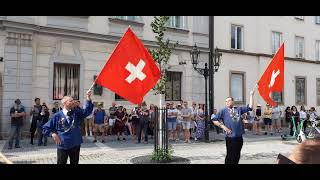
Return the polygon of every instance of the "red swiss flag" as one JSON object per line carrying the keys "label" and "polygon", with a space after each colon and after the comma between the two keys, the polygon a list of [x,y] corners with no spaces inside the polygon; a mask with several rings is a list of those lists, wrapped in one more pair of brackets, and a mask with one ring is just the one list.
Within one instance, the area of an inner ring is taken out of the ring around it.
{"label": "red swiss flag", "polygon": [[282,44],[280,48],[274,56],[271,62],[263,74],[258,83],[258,89],[261,96],[266,102],[272,106],[275,106],[277,103],[273,101],[270,97],[270,93],[273,92],[282,92],[283,88],[284,80],[284,44]]}
{"label": "red swiss flag", "polygon": [[96,83],[107,88],[133,103],[138,104],[142,102],[144,97],[157,82],[160,77],[160,71],[155,62],[147,50],[131,29],[130,27],[129,27],[109,59],[103,68],[96,80]]}

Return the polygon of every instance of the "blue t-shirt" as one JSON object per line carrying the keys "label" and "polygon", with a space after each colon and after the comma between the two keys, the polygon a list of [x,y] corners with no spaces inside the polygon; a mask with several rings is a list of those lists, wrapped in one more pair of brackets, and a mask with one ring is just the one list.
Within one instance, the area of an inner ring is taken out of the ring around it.
{"label": "blue t-shirt", "polygon": [[104,110],[99,110],[101,111],[97,110],[94,112],[95,122],[95,124],[103,124],[104,122],[104,118],[106,115]]}
{"label": "blue t-shirt", "polygon": [[[23,124],[23,118],[22,116],[20,117],[11,117],[11,125],[14,126],[22,126]],[[17,113],[25,112],[25,108],[21,105],[17,107],[15,107],[15,106],[10,109],[10,115],[15,113],[17,110]]]}
{"label": "blue t-shirt", "polygon": [[245,133],[243,124],[241,116],[242,114],[247,113],[247,112],[253,110],[248,106],[243,106],[245,107],[240,107],[229,109],[231,108],[226,107],[220,110],[217,114],[213,119],[213,121],[215,121],[222,120],[225,126],[232,131],[232,133],[228,135],[225,136],[228,137],[241,137],[243,136],[241,135]]}

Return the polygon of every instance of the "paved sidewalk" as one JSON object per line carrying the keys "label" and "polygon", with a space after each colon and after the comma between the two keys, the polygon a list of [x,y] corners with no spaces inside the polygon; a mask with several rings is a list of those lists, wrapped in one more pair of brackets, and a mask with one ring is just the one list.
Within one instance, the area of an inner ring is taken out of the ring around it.
{"label": "paved sidewalk", "polygon": [[[130,160],[134,157],[151,154],[153,150],[153,141],[151,140],[149,144],[135,144],[129,136],[127,141],[117,141],[115,136],[109,137],[105,143],[98,142],[96,143],[92,143],[93,137],[84,137],[84,142],[81,149],[80,156],[80,164],[131,164]],[[242,150],[242,154],[240,162],[242,164],[271,164],[275,163],[278,153],[287,154],[292,151],[297,142],[295,140],[289,141],[282,141],[279,135],[269,136],[271,135],[263,135],[257,136],[248,132],[244,137],[244,145]],[[226,152],[224,138],[222,134],[218,135],[210,131],[211,139],[215,139],[219,141],[209,143],[199,142],[194,142],[191,144],[187,144],[182,142],[172,143],[175,156],[179,156],[190,159],[192,164],[223,164]],[[10,160],[14,163],[23,164],[56,164],[56,147],[50,137],[49,139],[48,146],[44,146],[30,145],[28,138],[21,141],[22,148],[9,150],[6,147],[6,141],[0,141],[0,148],[2,153]]]}

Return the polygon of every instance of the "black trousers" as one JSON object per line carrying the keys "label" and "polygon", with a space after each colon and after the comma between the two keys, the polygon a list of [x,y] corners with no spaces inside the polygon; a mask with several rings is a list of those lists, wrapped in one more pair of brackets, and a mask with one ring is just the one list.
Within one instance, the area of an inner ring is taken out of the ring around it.
{"label": "black trousers", "polygon": [[216,130],[217,134],[221,133],[220,132],[220,128],[218,126],[214,126]]}
{"label": "black trousers", "polygon": [[[294,126],[293,121],[291,121],[290,124],[290,135],[293,136],[294,134],[294,128],[293,130]],[[296,130],[299,128],[298,126],[300,122],[295,121],[295,124]],[[296,132],[296,133],[297,133],[298,132]]]}
{"label": "black trousers", "polygon": [[226,142],[227,154],[225,160],[225,164],[238,164],[240,159],[241,150],[243,145],[243,138],[241,137],[232,138],[226,137]]}
{"label": "black trousers", "polygon": [[37,129],[37,123],[38,119],[32,119],[30,130],[30,134],[31,140],[30,138],[30,143],[33,144],[33,141],[36,129]]}
{"label": "black trousers", "polygon": [[69,156],[70,160],[70,164],[78,164],[79,162],[80,146],[76,146],[72,148],[67,150],[61,149],[57,149],[57,164],[67,164],[67,160]]}
{"label": "black trousers", "polygon": [[148,121],[146,121],[142,119],[140,119],[139,122],[138,126],[137,131],[138,142],[141,142],[141,135],[143,131],[144,134],[144,141],[147,142],[148,142]]}
{"label": "black trousers", "polygon": [[305,133],[306,132],[307,124],[308,123],[306,119],[303,124],[303,132]]}

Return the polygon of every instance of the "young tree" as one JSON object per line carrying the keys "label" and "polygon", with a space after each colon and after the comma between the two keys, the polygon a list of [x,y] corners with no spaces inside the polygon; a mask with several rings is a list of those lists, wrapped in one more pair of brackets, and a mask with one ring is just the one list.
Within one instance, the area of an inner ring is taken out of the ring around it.
{"label": "young tree", "polygon": [[[151,55],[158,65],[159,69],[160,69],[161,75],[160,79],[156,85],[154,86],[153,90],[155,90],[155,95],[160,94],[160,110],[162,106],[161,99],[165,96],[166,72],[166,67],[170,58],[172,51],[176,46],[179,42],[171,43],[169,39],[164,40],[164,34],[167,28],[166,25],[170,17],[171,16],[154,16],[154,20],[151,24],[152,30],[156,35],[155,36],[159,48],[153,49],[149,51]],[[173,151],[170,146],[168,149],[168,142],[162,143],[166,140],[162,138],[165,137],[163,133],[166,133],[162,126],[163,124],[162,119],[163,121],[162,114],[163,110],[157,111],[160,115],[159,121],[155,121],[158,123],[158,128],[156,128],[156,132],[159,138],[158,142],[155,146],[155,150],[152,156],[152,160],[159,161],[167,161],[171,160]],[[157,130],[160,128],[160,131]]]}
{"label": "young tree", "polygon": [[166,24],[171,16],[154,16],[154,21],[151,23],[152,31],[156,34],[155,37],[157,41],[158,48],[150,50],[149,51],[154,60],[156,61],[160,69],[161,73],[161,77],[159,81],[155,86],[155,87],[152,89],[156,91],[155,94],[165,94],[166,72],[165,74],[166,68],[166,66],[172,53],[172,51],[176,46],[179,42],[173,43],[168,39],[164,40],[164,34],[167,28]]}

